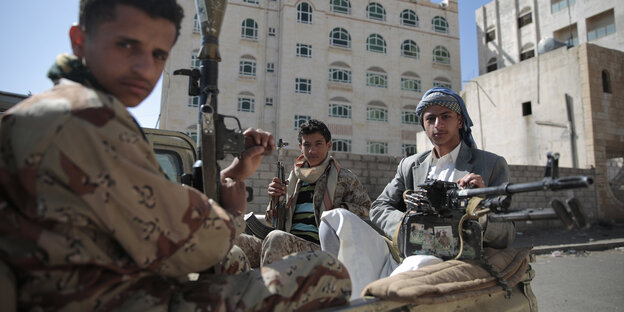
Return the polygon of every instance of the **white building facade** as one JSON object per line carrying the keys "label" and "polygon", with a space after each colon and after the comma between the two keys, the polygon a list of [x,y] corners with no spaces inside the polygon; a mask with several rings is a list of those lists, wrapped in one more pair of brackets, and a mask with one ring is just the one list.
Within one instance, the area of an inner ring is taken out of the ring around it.
{"label": "white building facade", "polygon": [[545,38],[552,38],[571,47],[584,43],[589,43],[616,50],[624,50],[624,2],[617,0],[495,0],[475,11],[477,27],[479,66],[479,73],[482,74],[513,65],[530,58],[538,54],[537,48],[540,41]]}
{"label": "white building facade", "polygon": [[[416,131],[422,131],[414,111],[424,92],[434,86],[443,85],[459,91],[461,86],[457,1],[435,4],[428,1],[386,0],[373,1],[335,0],[230,0],[228,4],[220,37],[219,94],[218,109],[221,114],[238,116],[244,128],[250,127],[263,128],[296,147],[298,126],[310,118],[323,120],[332,132],[335,152],[399,156],[416,153]],[[199,65],[195,57],[202,38],[193,20],[194,0],[182,0],[186,15],[180,37],[170,56],[163,79],[160,128],[196,133],[198,99],[187,96],[188,80],[185,76],[172,76],[174,70]]]}

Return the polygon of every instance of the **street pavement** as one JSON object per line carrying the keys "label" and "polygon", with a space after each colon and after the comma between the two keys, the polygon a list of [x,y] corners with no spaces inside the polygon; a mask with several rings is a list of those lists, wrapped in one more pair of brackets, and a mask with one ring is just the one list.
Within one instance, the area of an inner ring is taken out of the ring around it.
{"label": "street pavement", "polygon": [[575,251],[596,251],[624,247],[624,224],[610,224],[592,223],[589,229],[581,230],[575,228],[569,231],[562,227],[540,227],[536,226],[520,231],[516,233],[516,239],[512,247],[533,247],[532,253],[537,255],[546,254],[558,251],[562,252]]}

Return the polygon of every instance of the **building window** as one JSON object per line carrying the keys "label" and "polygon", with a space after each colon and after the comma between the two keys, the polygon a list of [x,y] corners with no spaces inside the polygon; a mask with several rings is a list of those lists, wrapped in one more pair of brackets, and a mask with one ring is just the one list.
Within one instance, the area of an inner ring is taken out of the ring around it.
{"label": "building window", "polygon": [[444,18],[440,16],[435,16],[432,20],[432,30],[439,33],[448,33],[448,27],[449,27],[448,23],[445,18]]}
{"label": "building window", "polygon": [[329,104],[329,111],[328,116],[331,117],[343,118],[347,119],[351,119],[351,106],[349,105],[337,104]]}
{"label": "building window", "polygon": [[613,9],[590,18],[586,20],[587,30],[587,40],[592,41],[609,35],[615,33],[616,30]]}
{"label": "building window", "polygon": [[421,92],[421,81],[417,79],[409,78],[405,77],[401,77],[401,90],[415,92]]}
{"label": "building window", "polygon": [[367,13],[367,17],[370,19],[376,20],[385,21],[385,17],[386,13],[385,10],[382,5],[374,2],[370,3],[369,3],[366,9]]}
{"label": "building window", "polygon": [[295,93],[311,94],[311,81],[310,79],[296,78]]}
{"label": "building window", "polygon": [[256,64],[255,60],[247,59],[241,59],[239,63],[239,76],[250,77],[255,77],[256,75]]}
{"label": "building window", "polygon": [[189,96],[188,107],[199,107],[200,100],[200,96],[191,96],[190,98]]}
{"label": "building window", "polygon": [[402,144],[402,154],[405,158],[406,157],[413,155],[417,153],[417,149],[415,144]]}
{"label": "building window", "polygon": [[351,140],[349,139],[332,138],[332,146],[331,150],[334,152],[343,152],[350,153],[351,151]]}
{"label": "building window", "polygon": [[197,51],[194,51],[192,55],[191,56],[191,69],[200,68],[201,62],[198,56],[197,55]]}
{"label": "building window", "polygon": [[387,122],[388,120],[388,110],[384,108],[380,107],[369,107],[371,106],[367,107],[367,120]]}
{"label": "building window", "polygon": [[351,48],[351,39],[350,35],[347,30],[346,30],[342,28],[335,28],[330,32],[329,39],[329,43],[331,46],[345,48]]}
{"label": "building window", "polygon": [[294,118],[294,130],[299,130],[302,125],[311,119],[311,117],[310,116],[302,115],[295,115]]}
{"label": "building window", "polygon": [[312,15],[313,11],[312,10],[312,6],[306,2],[301,2],[297,7],[297,20],[299,23],[312,24]]}
{"label": "building window", "polygon": [[520,61],[523,61],[531,58],[535,56],[534,48],[530,50],[526,50],[528,51],[521,52],[520,57]]}
{"label": "building window", "polygon": [[577,25],[573,24],[558,30],[553,33],[553,35],[554,39],[561,42],[565,42],[568,48],[571,47],[578,46],[579,42],[578,36]]}
{"label": "building window", "polygon": [[242,2],[254,4],[258,4],[259,3],[258,0],[245,0]]}
{"label": "building window", "polygon": [[551,8],[551,12],[554,13],[564,9],[575,4],[575,0],[552,0]]}
{"label": "building window", "polygon": [[312,46],[310,45],[297,43],[296,48],[296,54],[298,57],[302,57],[311,58],[312,56]]}
{"label": "building window", "polygon": [[352,81],[351,77],[352,75],[351,71],[347,69],[339,68],[329,68],[329,81],[333,82],[346,83],[350,84]]}
{"label": "building window", "polygon": [[402,123],[405,124],[419,124],[418,116],[417,115],[415,111],[403,111],[402,114]]}
{"label": "building window", "polygon": [[388,143],[384,142],[367,142],[367,150],[369,154],[388,154]]}
{"label": "building window", "polygon": [[268,97],[266,98],[265,99],[265,105],[268,106],[273,106],[273,99],[272,97]]}
{"label": "building window", "polygon": [[451,84],[447,79],[443,78],[436,78],[433,82],[433,87],[442,87],[447,88],[452,90],[451,85]]}
{"label": "building window", "polygon": [[266,69],[267,73],[274,73],[275,69],[274,68],[274,63],[267,63]]}
{"label": "building window", "polygon": [[486,33],[485,40],[486,43],[493,41],[497,38],[496,37],[495,29],[492,29]]}
{"label": "building window", "polygon": [[241,37],[243,38],[250,39],[254,39],[254,40],[258,38],[258,24],[252,19],[246,19],[242,22]]}
{"label": "building window", "polygon": [[497,70],[497,59],[495,58],[491,58],[488,63],[486,69],[487,72],[491,72]]}
{"label": "building window", "polygon": [[527,25],[532,23],[532,12],[530,12],[518,18],[518,28],[521,28]]}
{"label": "building window", "polygon": [[400,15],[401,25],[403,25],[413,27],[418,27],[418,23],[419,21],[418,17],[414,11],[407,9],[402,11]]}
{"label": "building window", "polygon": [[442,46],[437,46],[433,51],[433,63],[446,64],[446,65],[450,64],[450,54],[446,48]]}
{"label": "building window", "polygon": [[411,40],[406,40],[402,43],[401,48],[401,55],[403,56],[415,58],[419,58],[420,56],[420,51],[418,46],[415,41]]}
{"label": "building window", "polygon": [[371,34],[367,39],[366,45],[367,49],[367,51],[370,51],[380,53],[386,53],[386,43],[382,36],[377,34]]}
{"label": "building window", "polygon": [[522,103],[522,114],[523,116],[527,116],[532,114],[531,101]]}
{"label": "building window", "polygon": [[271,36],[276,36],[276,29],[273,27],[269,27],[268,30],[268,35]]}
{"label": "building window", "polygon": [[388,87],[387,80],[387,74],[374,72],[367,72],[366,75],[367,82],[367,86],[386,88]]}
{"label": "building window", "polygon": [[238,104],[237,111],[244,112],[254,112],[255,110],[255,99],[247,97],[239,97],[238,100]]}
{"label": "building window", "polygon": [[330,3],[330,10],[333,12],[345,14],[351,14],[351,6],[349,1],[347,0],[331,0]]}
{"label": "building window", "polygon": [[196,33],[200,33],[201,29],[200,30],[201,25],[199,21],[198,15],[196,14],[194,15],[193,32]]}
{"label": "building window", "polygon": [[604,70],[602,72],[602,80],[603,92],[606,93],[612,93],[611,82],[610,75],[608,71]]}

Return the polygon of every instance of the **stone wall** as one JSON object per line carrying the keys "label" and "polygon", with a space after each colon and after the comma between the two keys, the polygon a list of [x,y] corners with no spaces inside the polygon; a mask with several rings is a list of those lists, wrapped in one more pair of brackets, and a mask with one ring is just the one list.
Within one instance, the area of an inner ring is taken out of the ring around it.
{"label": "stone wall", "polygon": [[[334,153],[334,157],[338,160],[342,167],[352,170],[365,186],[372,201],[381,193],[388,182],[394,177],[400,158],[388,156],[366,155],[339,153]],[[511,210],[544,208],[549,207],[549,203],[552,198],[557,198],[565,202],[572,194],[579,199],[583,205],[583,210],[591,221],[596,221],[598,215],[596,193],[593,186],[589,188],[555,192],[549,191],[541,191],[513,195]],[[265,157],[258,171],[247,181],[247,185],[254,189],[254,200],[248,205],[248,211],[260,214],[264,214],[268,201],[267,188],[270,181],[276,174],[277,155],[275,154]],[[511,176],[511,183],[524,183],[542,180],[544,173],[544,166],[510,166]],[[516,222],[519,230],[534,226],[541,227],[559,227],[563,225],[558,219],[532,222]],[[560,168],[560,176],[568,176],[585,175],[593,177],[594,173],[593,169]],[[285,150],[282,155],[286,166],[286,176],[290,171],[294,160],[299,154],[299,150]]]}

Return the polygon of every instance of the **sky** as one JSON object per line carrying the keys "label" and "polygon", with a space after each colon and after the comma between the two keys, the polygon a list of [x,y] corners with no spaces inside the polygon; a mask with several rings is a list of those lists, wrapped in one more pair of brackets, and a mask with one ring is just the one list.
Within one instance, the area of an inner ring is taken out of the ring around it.
{"label": "sky", "polygon": [[[71,53],[71,48],[69,40],[69,27],[78,21],[78,8],[79,0],[37,0],[21,1],[10,0],[0,2],[0,41],[2,45],[0,53],[0,91],[22,94],[34,94],[43,92],[51,87],[52,83],[46,76],[47,71],[55,60],[56,56],[62,53]],[[492,0],[458,0],[459,14],[461,73],[462,81],[470,80],[478,75],[477,40],[476,33],[475,10]],[[150,96],[136,108],[129,109],[143,127],[156,127],[159,114],[162,84],[159,82]],[[433,0],[437,3],[441,1]]]}

